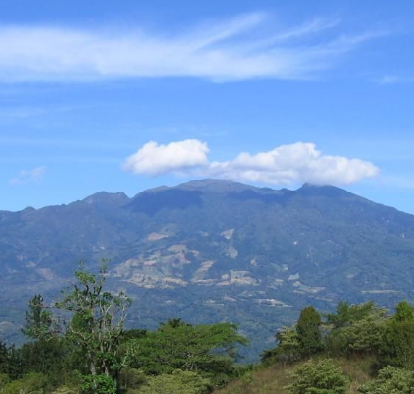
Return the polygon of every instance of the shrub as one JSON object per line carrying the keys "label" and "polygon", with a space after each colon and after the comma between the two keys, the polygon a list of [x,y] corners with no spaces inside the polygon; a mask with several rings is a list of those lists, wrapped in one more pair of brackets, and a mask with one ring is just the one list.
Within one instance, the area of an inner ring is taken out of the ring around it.
{"label": "shrub", "polygon": [[185,371],[177,370],[170,374],[165,374],[154,376],[149,378],[146,385],[142,386],[138,393],[142,394],[201,394],[206,392],[210,387],[210,381],[191,371]]}
{"label": "shrub", "polygon": [[369,394],[414,394],[414,371],[398,368],[388,366],[380,370],[378,376],[375,380],[367,382],[358,389],[358,393]]}
{"label": "shrub", "polygon": [[38,373],[30,373],[26,375],[21,379],[13,381],[5,385],[3,389],[2,394],[43,394],[48,382],[46,376],[42,374]]}
{"label": "shrub", "polygon": [[292,383],[285,387],[293,394],[345,394],[347,389],[348,381],[347,377],[343,373],[341,369],[334,364],[332,360],[323,360],[316,364],[315,364],[310,361],[296,368],[291,375],[291,379]]}

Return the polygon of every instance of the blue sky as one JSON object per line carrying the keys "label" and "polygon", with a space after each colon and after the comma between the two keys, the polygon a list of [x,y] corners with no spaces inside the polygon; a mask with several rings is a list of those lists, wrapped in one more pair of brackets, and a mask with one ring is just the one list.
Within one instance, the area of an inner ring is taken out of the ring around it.
{"label": "blue sky", "polygon": [[38,0],[35,8],[30,0],[2,2],[0,24],[0,209],[12,210],[71,202],[98,191],[123,191],[130,195],[163,184],[172,185],[194,178],[216,177],[278,188],[296,188],[302,183],[333,184],[404,211],[414,213],[414,114],[413,107],[414,79],[414,6],[411,1],[225,1],[80,1],[62,2]]}

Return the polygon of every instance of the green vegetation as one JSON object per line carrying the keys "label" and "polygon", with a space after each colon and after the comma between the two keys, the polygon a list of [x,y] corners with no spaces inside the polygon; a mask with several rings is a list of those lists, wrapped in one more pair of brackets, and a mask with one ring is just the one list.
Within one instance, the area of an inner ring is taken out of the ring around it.
{"label": "green vegetation", "polygon": [[234,324],[224,323],[193,326],[178,319],[170,319],[154,331],[136,329],[125,330],[124,323],[131,301],[125,294],[106,291],[107,268],[103,263],[98,274],[92,274],[84,270],[82,266],[75,273],[76,282],[63,292],[62,300],[51,306],[46,306],[41,295],[35,295],[29,303],[23,331],[30,341],[17,349],[0,342],[0,394],[82,393],[86,394],[143,393],[165,393],[200,394],[226,383],[237,376],[239,369],[234,363],[238,356],[236,345],[246,345],[246,339],[237,333],[237,328]]}
{"label": "green vegetation", "polygon": [[340,367],[335,366],[332,360],[322,360],[316,364],[308,362],[295,368],[291,376],[292,383],[286,387],[292,394],[345,394],[348,383],[347,377],[345,376]]}
{"label": "green vegetation", "polygon": [[61,300],[49,306],[45,302],[39,293],[29,302],[23,331],[29,341],[19,348],[0,342],[0,394],[203,394],[213,392],[217,394],[357,394],[414,394],[414,308],[405,301],[399,303],[393,316],[372,302],[354,305],[340,302],[335,312],[327,315],[321,314],[311,305],[303,308],[295,324],[276,333],[277,347],[263,353],[261,365],[238,366],[238,347],[247,344],[247,340],[239,334],[235,325],[230,323],[193,325],[177,318],[161,323],[156,330],[126,329],[124,325],[131,300],[123,293],[110,292],[106,289],[107,268],[104,263],[97,274],[88,273],[81,267],[75,274],[76,281],[62,293]]}

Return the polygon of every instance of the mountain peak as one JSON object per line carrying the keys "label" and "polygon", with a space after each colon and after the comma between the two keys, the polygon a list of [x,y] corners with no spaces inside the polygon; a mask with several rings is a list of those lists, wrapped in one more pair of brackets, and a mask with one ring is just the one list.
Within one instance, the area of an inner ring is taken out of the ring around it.
{"label": "mountain peak", "polygon": [[98,192],[88,196],[82,200],[84,203],[91,204],[100,204],[114,203],[119,205],[120,204],[126,203],[129,199],[127,195],[125,193],[121,192],[113,192],[115,193],[107,192]]}
{"label": "mountain peak", "polygon": [[176,186],[176,188],[183,190],[191,191],[214,192],[224,193],[231,192],[238,192],[248,190],[253,190],[258,189],[253,186],[247,185],[237,182],[229,180],[213,179],[205,179],[201,180],[193,180]]}

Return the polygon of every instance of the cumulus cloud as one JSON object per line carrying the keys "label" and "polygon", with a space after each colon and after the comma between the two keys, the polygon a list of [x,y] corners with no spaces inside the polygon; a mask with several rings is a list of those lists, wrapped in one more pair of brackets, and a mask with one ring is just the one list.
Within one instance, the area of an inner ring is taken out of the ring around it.
{"label": "cumulus cloud", "polygon": [[379,169],[372,163],[358,159],[338,156],[325,155],[316,149],[315,144],[299,142],[293,144],[279,146],[270,151],[253,154],[242,152],[232,160],[220,162],[216,161],[210,162],[207,156],[209,149],[206,143],[196,140],[187,140],[164,145],[159,145],[155,142],[146,143],[138,152],[127,159],[124,165],[124,169],[138,174],[145,174],[153,176],[170,173],[192,176],[198,176],[274,185],[290,185],[307,182],[318,185],[348,185],[375,176],[379,173]]}
{"label": "cumulus cloud", "polygon": [[142,146],[136,153],[127,158],[123,166],[124,170],[133,172],[139,174],[145,174],[153,176],[164,174],[171,172],[181,172],[190,169],[194,169],[198,167],[203,167],[208,165],[208,160],[207,156],[209,149],[206,143],[195,139],[182,140],[184,141],[172,142],[166,145],[158,144],[157,142],[151,141]]}
{"label": "cumulus cloud", "polygon": [[[382,34],[378,32],[363,32],[353,35],[343,36],[336,29],[340,23],[339,19],[317,18],[297,26],[283,27],[264,13],[253,13],[211,23],[206,23],[178,32],[155,32],[137,28],[122,29],[106,26],[99,29],[34,25],[0,25],[0,81],[6,82],[21,81],[82,81],[127,78],[170,77],[197,77],[218,81],[241,80],[256,78],[299,79],[314,77],[319,71],[331,67],[340,55],[352,51],[362,43]],[[324,31],[329,31],[330,35],[324,35]]]}
{"label": "cumulus cloud", "polygon": [[40,182],[42,178],[43,178],[47,171],[47,168],[44,166],[40,166],[34,168],[30,170],[24,170],[20,171],[19,176],[10,180],[10,184],[14,185],[18,185],[30,183],[36,183]]}

